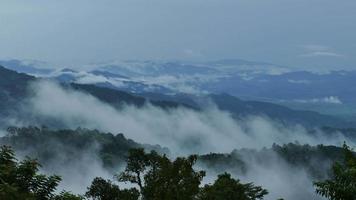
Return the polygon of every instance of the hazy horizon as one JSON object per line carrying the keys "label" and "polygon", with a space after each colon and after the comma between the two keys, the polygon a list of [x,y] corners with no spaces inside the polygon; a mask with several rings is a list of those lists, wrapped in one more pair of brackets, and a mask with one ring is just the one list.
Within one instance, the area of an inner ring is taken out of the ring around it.
{"label": "hazy horizon", "polygon": [[0,24],[2,28],[0,32],[0,59],[25,59],[45,61],[55,65],[68,65],[72,66],[116,60],[177,60],[202,61],[235,58],[254,61],[262,61],[294,68],[333,69],[356,69],[355,42],[356,29],[354,25],[356,2],[351,0],[346,0],[342,2],[330,0],[303,0],[299,1],[271,0],[264,1],[250,0],[240,0],[236,1],[228,0],[179,0],[164,1],[160,0],[147,1],[139,0],[119,0],[93,1],[89,4],[82,0],[76,1],[46,1],[42,0],[24,1],[3,0],[0,4]]}

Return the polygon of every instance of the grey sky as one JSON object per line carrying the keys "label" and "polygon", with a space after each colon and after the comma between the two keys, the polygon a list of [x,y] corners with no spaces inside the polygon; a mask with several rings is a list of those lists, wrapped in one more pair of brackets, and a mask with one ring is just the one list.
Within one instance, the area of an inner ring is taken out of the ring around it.
{"label": "grey sky", "polygon": [[59,64],[73,65],[114,60],[139,59],[162,59],[205,60],[229,58],[238,58],[259,61],[263,61],[297,67],[328,67],[356,69],[356,0],[351,0],[0,0],[0,58],[12,58],[41,60]]}

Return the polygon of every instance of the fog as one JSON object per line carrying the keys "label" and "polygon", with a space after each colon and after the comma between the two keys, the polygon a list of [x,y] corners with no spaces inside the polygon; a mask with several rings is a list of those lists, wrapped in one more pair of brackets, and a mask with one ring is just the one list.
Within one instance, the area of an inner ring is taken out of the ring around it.
{"label": "fog", "polygon": [[[53,120],[66,128],[74,128],[81,127],[115,133],[123,133],[126,137],[141,143],[156,144],[169,148],[172,157],[191,154],[203,154],[211,152],[219,152],[228,153],[235,149],[248,148],[260,150],[264,147],[270,147],[274,143],[283,144],[297,141],[302,144],[307,143],[312,145],[319,144],[330,144],[340,146],[346,139],[341,134],[326,138],[320,130],[313,135],[308,134],[306,129],[299,125],[286,127],[265,117],[257,116],[250,116],[240,120],[233,119],[228,112],[223,112],[213,105],[201,111],[193,110],[181,107],[169,109],[162,109],[149,104],[140,108],[133,106],[126,105],[119,110],[98,100],[88,94],[63,88],[55,83],[46,81],[38,81],[30,87],[34,94],[24,101],[22,112],[26,114],[26,118],[14,118],[8,121],[14,125],[41,125],[41,122],[35,122],[39,119]],[[270,193],[266,199],[274,199],[282,197],[286,199],[295,200],[316,198],[312,186],[312,180],[306,172],[301,169],[292,168],[286,164],[276,155],[270,155],[267,159],[269,164],[263,165],[257,162],[251,157],[245,157],[244,161],[248,164],[249,169],[246,175],[232,174],[244,181],[251,181],[268,189]],[[101,176],[107,178],[113,177],[102,166],[101,162],[95,155],[95,146],[86,152],[82,152],[78,159],[74,159],[69,162],[65,157],[57,162],[45,166],[44,171],[48,173],[57,173],[63,177],[61,188],[76,192],[83,193],[94,176]],[[208,169],[208,176],[204,181],[209,182],[215,174]],[[349,140],[349,144],[355,145]],[[56,156],[60,156],[60,150]]]}
{"label": "fog", "polygon": [[[224,173],[225,171],[231,174],[234,178],[239,179],[244,183],[248,182],[252,182],[256,185],[260,185],[264,188],[268,190],[269,194],[264,199],[271,200],[281,199],[279,198],[294,200],[319,200],[324,199],[316,194],[313,185],[314,177],[304,168],[294,166],[288,163],[279,156],[273,150],[263,154],[263,160],[257,158],[256,154],[252,154],[248,152],[243,151],[243,154],[239,154],[240,158],[246,165],[247,171],[243,172],[239,169],[229,167],[222,169],[214,167],[209,167],[199,162],[197,168],[200,169],[207,170],[207,174],[203,181],[205,184],[213,182],[216,178],[218,174]],[[330,160],[315,160],[322,169],[321,171],[329,169],[332,163]],[[327,174],[323,175],[327,177]]]}
{"label": "fog", "polygon": [[[51,148],[51,152],[55,152],[45,163],[41,163],[42,167],[40,168],[40,172],[46,174],[51,175],[55,174],[61,176],[62,180],[58,186],[57,190],[60,191],[64,190],[69,191],[80,194],[85,194],[87,186],[89,186],[95,177],[102,177],[106,179],[110,179],[114,177],[108,170],[104,168],[98,154],[98,146],[94,144],[90,147],[78,152],[78,149],[73,149],[72,150],[70,146],[66,146],[55,141],[51,141],[49,147],[47,148]],[[24,159],[29,155],[37,155],[38,149],[34,148],[26,147],[18,152],[17,150],[17,155],[20,160]],[[117,166],[118,171],[123,165],[121,166]]]}
{"label": "fog", "polygon": [[41,0],[23,1],[1,0],[0,13],[0,25],[2,29],[0,36],[1,45],[0,56],[11,58],[22,58],[48,61],[57,65],[74,65],[112,60],[142,59],[167,60],[177,59],[190,60],[203,60],[233,58],[241,58],[251,60],[258,60],[308,69],[355,69],[356,58],[355,53],[355,40],[356,29],[354,25],[356,4],[354,0],[337,1],[333,0],[268,0],[264,1],[252,0],[140,0],[93,0],[89,2],[84,0],[71,0],[51,1]]}
{"label": "fog", "polygon": [[249,169],[246,175],[241,177],[243,181],[251,181],[263,186],[269,191],[268,199],[275,199],[282,198],[294,200],[311,199],[323,199],[316,194],[313,185],[313,180],[311,176],[306,172],[302,169],[293,168],[277,157],[275,158],[268,158],[274,160],[274,163],[266,166],[262,166],[258,163],[252,160],[248,164]]}
{"label": "fog", "polygon": [[[163,146],[169,147],[173,154],[179,154],[203,153],[216,152],[229,152],[236,148],[257,148],[268,147],[275,143],[282,144],[297,141],[301,143],[316,144],[327,144],[340,145],[346,140],[341,134],[330,138],[318,137],[322,135],[320,131],[312,135],[308,134],[306,129],[299,125],[286,127],[265,117],[257,116],[250,116],[238,121],[232,117],[229,113],[219,110],[213,104],[202,111],[197,111],[181,107],[168,109],[162,109],[148,104],[140,108],[128,105],[119,110],[87,94],[78,91],[66,90],[52,82],[41,81],[32,85],[32,89],[34,94],[27,102],[26,110],[32,115],[37,117],[55,120],[58,124],[63,124],[69,128],[83,127],[91,129],[97,129],[105,132],[122,133],[127,137],[141,143],[156,144]],[[28,124],[33,125],[34,121],[29,121]],[[26,121],[21,121],[21,124],[26,124]]]}

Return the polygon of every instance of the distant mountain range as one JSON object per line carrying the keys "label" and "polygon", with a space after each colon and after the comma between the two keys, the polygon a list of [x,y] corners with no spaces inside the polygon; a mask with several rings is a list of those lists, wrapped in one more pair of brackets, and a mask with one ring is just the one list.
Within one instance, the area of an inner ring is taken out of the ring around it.
{"label": "distant mountain range", "polygon": [[53,70],[49,68],[45,68],[48,67],[44,62],[38,61],[28,61],[12,59],[13,60],[0,60],[0,65],[5,66],[8,68],[18,72],[30,74],[35,75],[45,75],[51,73]]}
{"label": "distant mountain range", "polygon": [[21,74],[11,70],[5,68],[0,66],[0,107],[1,113],[0,111],[0,116],[8,114],[9,108],[9,107],[13,108],[17,106],[19,101],[28,95],[27,88],[30,81],[34,81],[35,77],[31,76],[21,73]]}
{"label": "distant mountain range", "polygon": [[[283,123],[292,124],[301,124],[310,127],[316,126],[349,127],[356,127],[355,124],[348,122],[332,116],[323,115],[316,112],[295,110],[282,106],[267,102],[253,101],[245,101],[227,94],[212,94],[202,95],[180,94],[148,93],[138,93],[134,94],[129,92],[91,84],[81,84],[70,82],[62,83],[64,87],[69,88],[87,93],[106,103],[110,104],[119,109],[122,103],[134,105],[139,107],[145,104],[145,102],[149,102],[153,105],[163,108],[175,108],[179,106],[184,107],[188,109],[201,110],[210,102],[215,103],[220,109],[231,113],[236,119],[251,115],[259,115],[266,116]],[[31,81],[39,79],[29,75],[15,72],[0,66],[0,77],[2,77],[0,81],[0,96],[1,100],[0,105],[2,114],[6,116],[6,110],[16,107],[17,104],[28,95],[30,95],[27,89]]]}
{"label": "distant mountain range", "polygon": [[[327,73],[318,73],[307,71],[294,71],[289,68],[264,62],[257,62],[234,59],[208,62],[192,62],[136,61],[132,61],[105,63],[87,65],[88,71],[79,71],[69,68],[59,69],[44,68],[40,62],[31,63],[18,61],[19,60],[0,61],[0,64],[18,72],[22,72],[39,77],[43,77],[55,79],[61,82],[84,84],[92,84],[113,89],[121,90],[133,93],[147,93],[151,92],[156,93],[172,94],[185,93],[191,94],[204,93],[225,93],[245,99],[252,100],[260,100],[278,103],[290,102],[299,103],[347,104],[356,102],[356,88],[351,86],[356,85],[356,71],[331,71]],[[37,65],[42,66],[41,68],[35,66]]]}

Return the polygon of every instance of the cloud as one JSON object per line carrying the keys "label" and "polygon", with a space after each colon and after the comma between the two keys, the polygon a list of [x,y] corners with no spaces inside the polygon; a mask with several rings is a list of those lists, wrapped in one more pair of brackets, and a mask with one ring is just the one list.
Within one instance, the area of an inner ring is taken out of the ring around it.
{"label": "cloud", "polygon": [[294,100],[295,102],[304,103],[319,103],[336,104],[343,104],[343,102],[336,96],[330,96],[321,98],[305,99],[300,99]]}
{"label": "cloud", "polygon": [[311,45],[302,45],[302,47],[306,49],[308,51],[313,51],[311,52],[320,51],[329,51],[331,48],[327,46],[321,45],[309,44]]}
{"label": "cloud", "polygon": [[[53,82],[39,81],[32,86],[33,95],[28,100],[24,110],[26,118],[15,120],[23,125],[41,125],[41,119],[52,120],[66,128],[73,128],[82,127],[115,133],[123,132],[126,137],[141,143],[158,144],[170,149],[172,157],[180,155],[195,154],[204,154],[212,152],[230,152],[234,149],[245,148],[260,149],[264,147],[269,147],[274,143],[283,144],[296,141],[312,144],[328,144],[339,145],[348,140],[340,134],[327,137],[319,131],[312,135],[307,130],[300,126],[293,126],[287,127],[262,116],[250,116],[239,120],[233,119],[228,112],[223,112],[212,105],[200,111],[183,108],[161,109],[148,104],[144,107],[126,106],[119,110],[112,107],[87,94],[63,88]],[[309,190],[306,194],[311,194],[311,179],[300,169],[291,169],[282,165],[280,161],[276,159],[276,164],[265,167],[258,163],[249,162],[251,171],[241,178],[246,181],[253,181],[269,189],[273,198],[278,194],[282,194],[292,200],[298,200],[297,192]],[[87,154],[83,156],[78,162],[59,165],[55,169],[48,168],[48,173],[59,172],[64,178],[64,184],[63,188],[83,192],[90,178],[97,176],[109,176],[101,167],[100,162],[94,161]],[[82,178],[88,174],[91,174],[86,178]]]}
{"label": "cloud", "polygon": [[322,45],[302,45],[302,48],[307,52],[299,56],[306,57],[345,57],[345,55],[340,54],[336,52],[330,47]]}
{"label": "cloud", "polygon": [[[313,185],[313,179],[307,170],[300,166],[296,167],[288,163],[275,152],[268,149],[260,150],[245,150],[238,150],[236,155],[233,153],[230,155],[244,162],[246,171],[237,169],[237,166],[232,167],[227,164],[219,167],[212,168],[211,166],[207,166],[201,163],[198,163],[200,168],[207,169],[207,177],[203,180],[207,182],[212,182],[218,174],[223,173],[225,169],[236,178],[240,179],[243,182],[252,182],[256,185],[260,185],[269,191],[269,193],[265,199],[268,200],[273,200],[282,198],[292,200],[308,199],[319,200],[324,199],[315,193]],[[318,166],[325,167],[328,169],[332,162],[328,161],[318,161]],[[223,171],[220,167],[224,168]]]}
{"label": "cloud", "polygon": [[322,57],[320,56],[329,57],[343,57],[345,56],[337,53],[331,52],[310,52],[306,54],[304,54],[301,56],[308,57]]}
{"label": "cloud", "polygon": [[[46,153],[52,155],[44,161],[39,161],[41,164],[40,172],[49,175],[55,174],[61,176],[62,180],[59,185],[58,190],[59,191],[65,190],[74,192],[80,194],[84,194],[86,191],[86,187],[90,185],[93,179],[98,176],[102,177],[106,179],[111,179],[113,175],[109,170],[105,169],[99,155],[99,147],[97,144],[93,143],[81,149],[70,146],[57,141],[55,138],[47,138],[45,146],[50,147]],[[17,159],[22,160],[29,156],[38,155],[38,147],[21,146],[23,147],[16,150]],[[118,169],[123,166],[117,166]]]}
{"label": "cloud", "polygon": [[175,91],[182,93],[195,94],[208,93],[205,91],[200,89],[198,85],[201,84],[211,81],[216,81],[217,77],[213,75],[197,75],[193,74],[195,75],[169,75],[147,76],[143,76],[135,78],[134,79],[135,81],[142,82],[149,85],[161,85],[174,91]]}
{"label": "cloud", "polygon": [[200,59],[204,58],[204,56],[202,52],[191,49],[184,49],[183,52],[183,56],[191,59]]}
{"label": "cloud", "polygon": [[[70,90],[66,90],[54,83],[40,81],[32,86],[34,94],[28,101],[27,112],[36,117],[25,118],[25,120],[40,118],[48,120],[52,119],[60,124],[64,124],[69,128],[77,128],[78,126],[115,133],[122,132],[128,137],[142,143],[159,144],[163,146],[168,146],[173,152],[186,154],[193,153],[224,152],[229,152],[236,148],[258,148],[271,145],[275,142],[280,143],[285,143],[292,142],[297,140],[303,143],[317,144],[321,143],[330,144],[342,144],[345,138],[330,138],[323,140],[316,135],[312,136],[301,126],[286,127],[265,117],[257,116],[252,116],[237,120],[232,117],[230,113],[219,110],[213,105],[209,106],[201,111],[197,111],[185,108],[162,109],[148,104],[141,108],[133,106],[124,106],[119,110],[112,107],[87,94]],[[338,103],[342,102],[337,97],[331,96],[318,100],[323,102]],[[34,123],[30,120],[28,124]]]}
{"label": "cloud", "polygon": [[290,83],[299,84],[308,84],[312,81],[306,80],[302,79],[304,80],[300,80],[288,79],[289,84]]}

